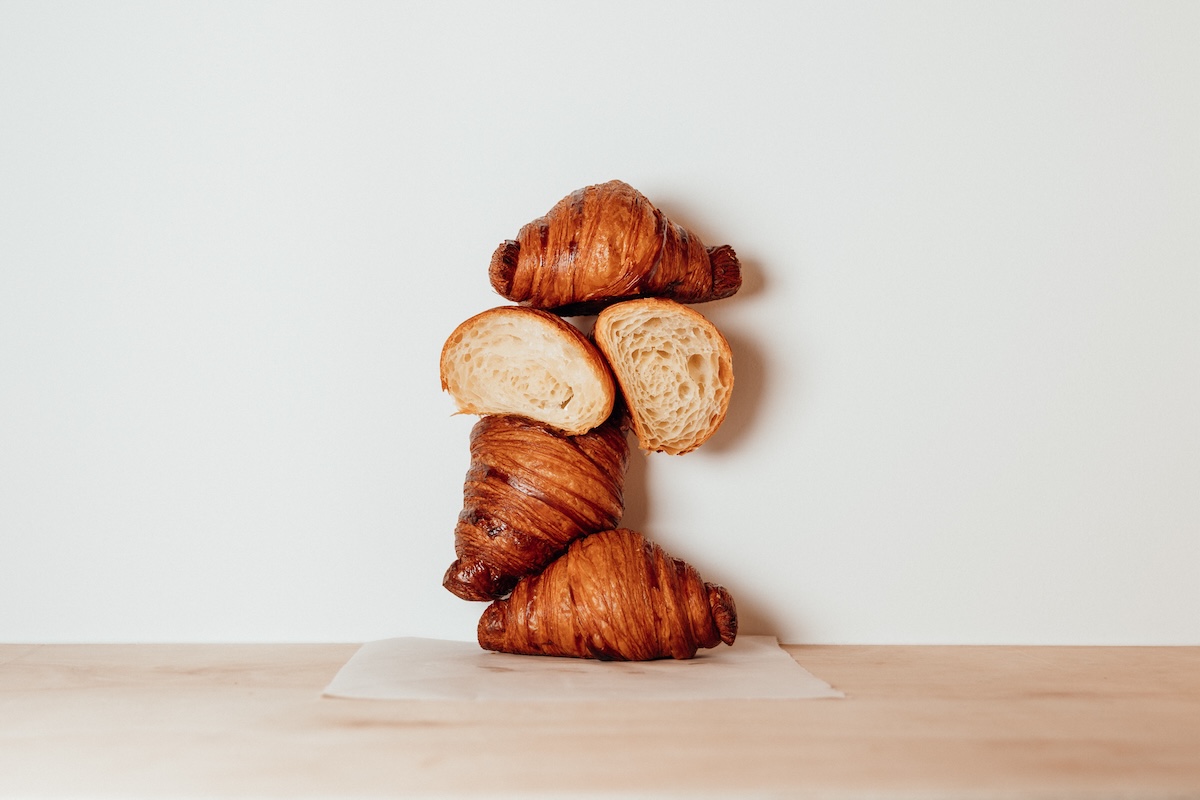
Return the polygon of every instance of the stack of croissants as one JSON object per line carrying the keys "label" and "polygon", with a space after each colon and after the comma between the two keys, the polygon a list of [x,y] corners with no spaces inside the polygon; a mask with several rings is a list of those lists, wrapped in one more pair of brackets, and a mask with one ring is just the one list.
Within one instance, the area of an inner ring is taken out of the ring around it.
{"label": "stack of croissants", "polygon": [[[736,605],[726,588],[703,581],[697,571],[636,531],[620,527],[631,430],[643,453],[687,454],[708,440],[725,418],[734,381],[729,344],[713,324],[689,305],[729,297],[741,287],[741,266],[730,246],[706,247],[695,234],[669,220],[634,188],[618,180],[574,191],[495,249],[488,272],[493,289],[512,303],[482,312],[460,324],[447,339],[440,357],[441,382],[460,412],[480,416],[470,435],[470,464],[455,533],[455,558],[442,584],[465,601],[491,601],[478,623],[478,642],[483,649],[509,653],[632,661],[693,657],[698,649],[733,643],[737,629]],[[563,318],[596,316],[590,335]]]}

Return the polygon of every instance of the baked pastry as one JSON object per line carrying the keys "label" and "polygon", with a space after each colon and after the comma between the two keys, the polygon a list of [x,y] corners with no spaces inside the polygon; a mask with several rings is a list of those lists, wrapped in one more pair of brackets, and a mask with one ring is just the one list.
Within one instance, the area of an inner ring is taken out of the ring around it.
{"label": "baked pastry", "polygon": [[712,648],[722,642],[732,645],[737,631],[736,607],[731,596],[723,587],[703,582],[694,568],[674,558],[636,531],[615,528],[573,542],[568,551],[539,574],[520,580],[508,598],[490,604],[478,624],[478,642],[484,649],[509,653],[636,661],[671,657],[683,660],[694,656],[698,648]]}
{"label": "baked pastry", "polygon": [[581,536],[616,526],[624,510],[623,490],[629,451],[624,412],[621,408],[607,421],[584,435],[564,436],[543,423],[512,415],[484,416],[472,429],[470,440],[471,459],[464,486],[464,504],[455,529],[455,549],[457,557],[444,576],[443,585],[454,594],[466,600],[490,600],[507,594],[520,577],[538,572]]}
{"label": "baked pastry", "polygon": [[734,382],[731,351],[725,338],[713,324],[697,311],[674,301],[656,298],[623,302],[606,308],[598,317],[592,335],[616,377],[631,416],[632,426],[641,448],[646,451],[684,454],[698,447],[714,434],[726,416]]}
{"label": "baked pastry", "polygon": [[594,428],[611,415],[616,392],[611,375],[598,351],[581,331],[554,314],[517,306],[503,306],[479,313],[459,325],[445,342],[440,359],[441,385],[454,399],[460,412],[474,414],[519,414],[545,423],[568,434],[579,434]]}
{"label": "baked pastry", "polygon": [[619,180],[575,190],[543,216],[521,227],[516,239],[503,242],[494,252],[488,272],[494,290],[509,300],[566,315],[593,314],[612,302],[644,296],[662,296],[689,304],[729,297],[741,287],[741,266],[730,246],[706,247],[695,234],[669,220],[634,188]]}

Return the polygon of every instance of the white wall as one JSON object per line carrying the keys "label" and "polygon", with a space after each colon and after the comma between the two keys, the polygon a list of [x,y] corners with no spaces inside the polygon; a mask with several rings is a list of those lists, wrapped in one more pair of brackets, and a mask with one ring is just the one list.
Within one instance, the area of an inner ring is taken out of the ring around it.
{"label": "white wall", "polygon": [[628,181],[711,244],[732,243],[746,264],[746,287],[738,297],[699,307],[732,339],[737,386],[726,426],[691,456],[635,458],[625,519],[735,593],[746,630],[804,642],[1200,644],[1200,6],[1194,3],[607,3],[599,12],[542,4],[80,4],[0,4],[0,641],[361,640],[406,634],[471,639],[480,609],[444,591],[473,418],[456,417],[438,385],[437,356],[445,336],[465,317],[502,302],[485,278],[492,247],[574,188],[615,177]]}

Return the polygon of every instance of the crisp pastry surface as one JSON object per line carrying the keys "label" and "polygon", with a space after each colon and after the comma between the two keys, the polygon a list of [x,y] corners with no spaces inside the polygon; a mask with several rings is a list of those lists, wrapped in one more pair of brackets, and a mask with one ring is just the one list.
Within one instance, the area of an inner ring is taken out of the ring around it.
{"label": "crisp pastry surface", "polygon": [[703,581],[693,567],[675,558],[637,532],[625,528],[600,532],[574,542],[567,551],[542,572],[519,581],[508,598],[496,601],[486,609],[478,625],[479,644],[485,649],[523,654],[638,661],[670,657],[682,659],[692,658],[698,649],[733,643],[737,629],[736,609],[732,598],[725,588]]}
{"label": "crisp pastry surface", "polygon": [[473,428],[470,442],[471,462],[464,484],[464,503],[455,528],[456,559],[444,575],[444,587],[467,600],[490,600],[507,594],[520,577],[540,571],[576,538],[615,526],[624,511],[624,483],[629,454],[624,413],[619,409],[607,422],[584,434],[568,437],[541,423],[511,415],[485,416]]}
{"label": "crisp pastry surface", "polygon": [[741,265],[730,246],[706,247],[695,233],[667,219],[645,196],[624,182],[612,181],[580,189],[565,197],[545,215],[523,226],[516,239],[503,242],[495,251],[488,271],[493,288],[507,299],[566,315],[593,314],[613,302],[644,296],[667,297],[692,304],[731,296],[741,287]]}

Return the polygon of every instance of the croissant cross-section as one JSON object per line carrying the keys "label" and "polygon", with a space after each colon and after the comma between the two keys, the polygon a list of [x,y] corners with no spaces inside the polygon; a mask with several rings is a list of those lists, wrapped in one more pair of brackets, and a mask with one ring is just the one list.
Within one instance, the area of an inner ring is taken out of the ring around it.
{"label": "croissant cross-section", "polygon": [[615,304],[602,311],[596,320],[593,338],[613,369],[631,416],[633,429],[643,450],[681,455],[695,449],[713,436],[727,415],[734,382],[732,353],[727,341],[715,325],[689,306],[661,298],[648,298]]}
{"label": "croissant cross-section", "polygon": [[460,412],[475,414],[517,414],[538,420],[569,434],[580,434],[602,423],[612,413],[616,390],[607,364],[583,332],[554,314],[520,306],[499,306],[476,315],[460,324],[445,342],[440,358],[441,385],[454,399]]}

